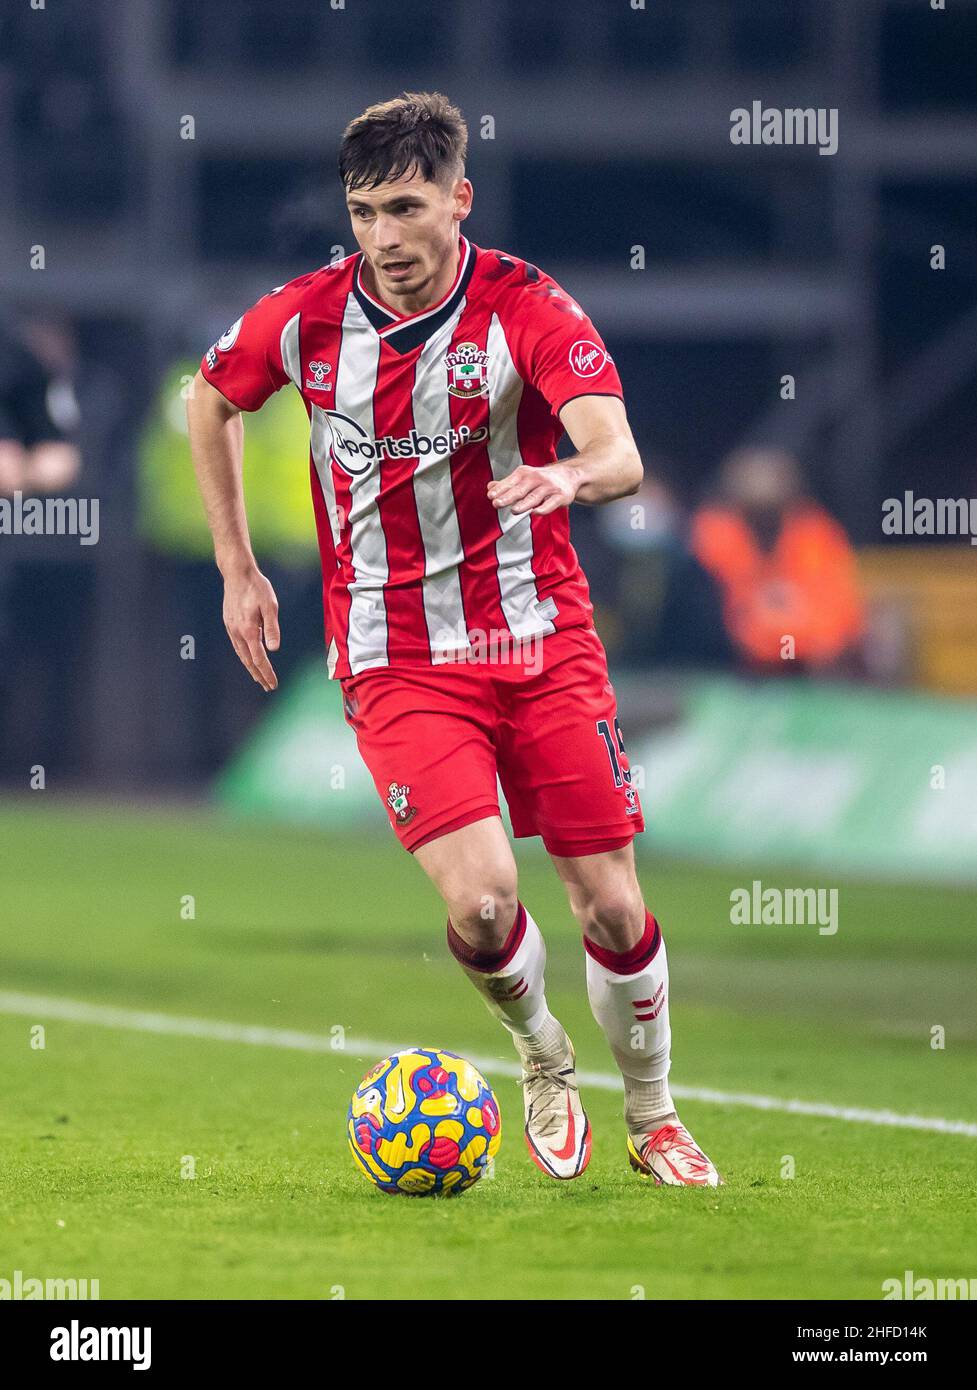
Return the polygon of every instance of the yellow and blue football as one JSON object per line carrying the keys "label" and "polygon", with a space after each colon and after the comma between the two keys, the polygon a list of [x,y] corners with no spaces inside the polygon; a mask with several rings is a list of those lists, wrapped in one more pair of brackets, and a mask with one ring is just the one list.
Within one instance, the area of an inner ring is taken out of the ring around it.
{"label": "yellow and blue football", "polygon": [[471,1187],[485,1172],[501,1144],[501,1119],[497,1099],[481,1073],[470,1063],[456,1054],[438,1049],[414,1048],[396,1053],[371,1068],[353,1094],[349,1107],[347,1129],[350,1148],[356,1167],[383,1192],[417,1196],[456,1193]]}

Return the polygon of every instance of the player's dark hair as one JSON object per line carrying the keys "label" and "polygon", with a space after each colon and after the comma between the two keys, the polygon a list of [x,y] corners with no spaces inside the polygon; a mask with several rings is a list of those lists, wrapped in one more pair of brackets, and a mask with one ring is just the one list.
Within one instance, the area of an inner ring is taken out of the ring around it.
{"label": "player's dark hair", "polygon": [[405,92],[394,99],[371,106],[347,125],[342,139],[338,161],[340,176],[347,192],[362,188],[373,188],[419,170],[426,180],[443,183],[463,176],[469,131],[460,111],[441,93]]}

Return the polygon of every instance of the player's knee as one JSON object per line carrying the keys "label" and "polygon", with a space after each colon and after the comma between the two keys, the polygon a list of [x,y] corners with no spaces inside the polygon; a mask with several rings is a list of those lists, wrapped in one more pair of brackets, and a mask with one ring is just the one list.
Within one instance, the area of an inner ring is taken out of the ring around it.
{"label": "player's knee", "polygon": [[576,909],[577,920],[585,936],[595,944],[617,952],[627,951],[640,936],[644,926],[645,910],[640,889],[617,888],[603,890],[592,895]]}
{"label": "player's knee", "polygon": [[518,908],[516,882],[493,882],[453,897],[450,905],[450,919],[454,930],[476,949],[490,950],[502,945],[512,928]]}

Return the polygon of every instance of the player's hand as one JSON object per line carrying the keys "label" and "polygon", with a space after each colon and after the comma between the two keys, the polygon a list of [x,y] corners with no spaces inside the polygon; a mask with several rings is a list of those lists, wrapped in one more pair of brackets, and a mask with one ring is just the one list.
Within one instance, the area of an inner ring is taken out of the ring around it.
{"label": "player's hand", "polygon": [[572,504],[579,486],[579,480],[572,468],[560,462],[542,467],[519,466],[506,479],[493,481],[487,486],[488,497],[496,508],[509,507],[515,514],[528,513],[544,515]]}
{"label": "player's hand", "polygon": [[225,575],[223,614],[224,624],[237,655],[254,680],[266,691],[277,689],[278,679],[266,653],[279,649],[278,600],[268,579],[255,567],[242,572],[228,571]]}

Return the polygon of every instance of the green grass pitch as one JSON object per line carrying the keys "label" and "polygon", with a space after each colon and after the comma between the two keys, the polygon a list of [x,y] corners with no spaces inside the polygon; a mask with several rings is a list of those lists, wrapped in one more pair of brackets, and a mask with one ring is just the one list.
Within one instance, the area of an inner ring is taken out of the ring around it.
{"label": "green grass pitch", "polygon": [[[441,905],[417,865],[390,840],[230,825],[198,812],[109,811],[54,802],[49,791],[0,813],[2,898],[0,1056],[0,1277],[98,1277],[102,1297],[383,1299],[880,1298],[887,1277],[975,1277],[977,1138],[685,1099],[679,1111],[728,1180],[721,1191],[657,1189],[630,1173],[616,1092],[584,1091],[595,1133],[592,1166],[573,1184],[550,1182],[530,1162],[522,1140],[520,1091],[513,1078],[487,1070],[503,1110],[503,1140],[494,1177],[453,1200],[387,1198],[355,1172],[344,1139],[348,1095],[374,1058],[133,1031],[9,1010],[12,992],[207,1019],[443,1048],[511,1062],[511,1047],[446,952]],[[813,927],[730,927],[729,890],[740,885],[824,883],[810,875],[707,868],[642,860],[646,899],[662,920],[670,955],[675,1084],[977,1122],[974,897],[960,892],[841,883],[838,935],[821,937]],[[586,1004],[582,950],[559,883],[545,858],[520,845],[521,893],[547,936],[549,1000],[575,1040],[580,1068],[610,1073],[611,1060]],[[44,1049],[30,1046],[33,1025],[45,1025]],[[195,919],[180,916],[184,895],[195,898]],[[930,1046],[935,1026],[946,1030],[945,1048]],[[180,1176],[189,1155],[197,1176]]]}

